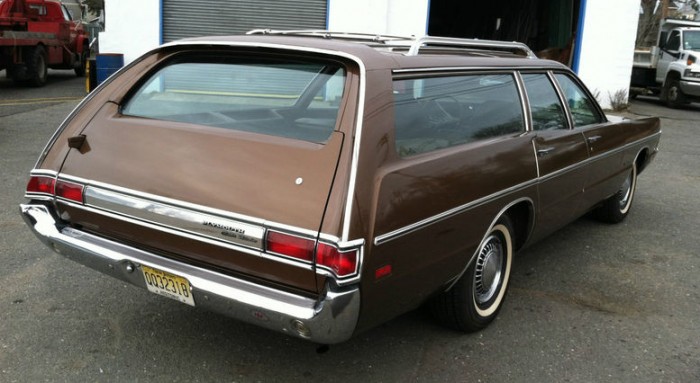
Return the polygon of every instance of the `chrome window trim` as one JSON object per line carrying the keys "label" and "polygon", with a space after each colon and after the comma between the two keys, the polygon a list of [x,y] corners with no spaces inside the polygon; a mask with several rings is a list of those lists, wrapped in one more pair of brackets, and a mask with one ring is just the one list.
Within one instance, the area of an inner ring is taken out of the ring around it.
{"label": "chrome window trim", "polygon": [[546,72],[546,76],[549,80],[552,86],[553,86],[563,108],[568,125],[568,130],[574,130],[574,123],[568,103],[566,96],[560,86],[554,75],[554,73],[551,69]]}
{"label": "chrome window trim", "polygon": [[520,99],[522,108],[522,113],[525,125],[525,133],[533,131],[532,126],[531,114],[529,104],[529,98],[527,97],[527,93],[525,89],[524,82],[521,76],[519,71],[515,70],[517,71],[513,71],[513,75],[515,79],[516,85]]}
{"label": "chrome window trim", "polygon": [[[586,159],[580,162],[558,170],[543,176],[539,176],[539,165],[537,171],[538,175],[536,178],[497,192],[491,194],[432,216],[383,234],[374,237],[373,245],[378,246],[438,222],[502,197],[522,190],[534,185],[538,185],[552,178],[554,178],[609,156],[615,155],[631,147],[643,144],[654,139],[662,133],[659,132],[652,135],[625,145],[615,149]],[[534,154],[536,159],[536,149]]]}
{"label": "chrome window trim", "polygon": [[457,66],[453,67],[433,67],[411,68],[393,69],[392,74],[403,74],[433,72],[449,72],[462,71],[466,72],[479,71],[488,71],[492,72],[505,71],[512,71],[531,70],[540,71],[564,70],[564,68],[554,68],[551,66],[505,66],[501,67],[487,66]]}

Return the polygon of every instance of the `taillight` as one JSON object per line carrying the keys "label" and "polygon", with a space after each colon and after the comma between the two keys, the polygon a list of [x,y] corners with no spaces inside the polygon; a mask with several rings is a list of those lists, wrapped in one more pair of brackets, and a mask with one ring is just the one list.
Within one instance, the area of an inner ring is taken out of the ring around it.
{"label": "taillight", "polygon": [[83,203],[83,192],[84,186],[79,184],[74,183],[61,180],[57,180],[55,187],[55,193],[57,197],[61,197],[74,202]]}
{"label": "taillight", "polygon": [[[350,276],[357,273],[359,258],[359,250],[355,248],[348,250],[340,250],[333,245],[321,242],[319,242],[316,251],[316,266],[329,270],[335,275],[340,278]],[[314,249],[317,242],[312,239],[299,237],[275,231],[268,231],[266,238],[266,246],[267,252],[272,253],[310,262],[314,260]]]}
{"label": "taillight", "polygon": [[355,273],[358,265],[358,250],[354,249],[342,252],[334,246],[323,243],[319,243],[318,247],[316,260],[317,264],[330,268],[337,276],[342,277],[351,275]]}
{"label": "taillight", "polygon": [[268,231],[266,242],[267,251],[270,252],[298,259],[311,262],[313,258],[314,247],[315,241],[282,233],[273,231]]}
{"label": "taillight", "polygon": [[31,176],[26,188],[26,193],[37,193],[54,195],[55,189],[56,179],[52,177],[48,176]]}
{"label": "taillight", "polygon": [[83,193],[85,186],[81,184],[54,178],[55,177],[40,175],[31,175],[25,192],[28,194],[43,194],[54,197],[58,197],[82,204],[84,202]]}

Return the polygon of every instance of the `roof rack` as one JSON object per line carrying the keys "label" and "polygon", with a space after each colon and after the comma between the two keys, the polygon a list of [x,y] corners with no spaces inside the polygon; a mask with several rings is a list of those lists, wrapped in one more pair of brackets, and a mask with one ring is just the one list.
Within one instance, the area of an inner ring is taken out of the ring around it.
{"label": "roof rack", "polygon": [[418,55],[421,48],[427,47],[430,45],[441,47],[447,47],[466,48],[470,50],[480,50],[484,49],[489,50],[514,52],[522,52],[529,58],[537,58],[533,51],[525,44],[517,42],[511,42],[491,40],[468,39],[441,37],[425,36],[414,40],[407,54],[410,55]]}
{"label": "roof rack", "polygon": [[245,33],[249,35],[257,34],[317,37],[328,39],[340,39],[368,43],[373,46],[393,47],[407,49],[406,55],[413,56],[418,55],[421,49],[432,47],[457,49],[461,48],[467,51],[485,50],[490,51],[501,51],[524,54],[527,58],[537,58],[533,51],[525,44],[518,42],[442,37],[425,36],[421,37],[388,35],[350,32],[336,32],[325,30],[286,30],[256,29]]}
{"label": "roof rack", "polygon": [[319,37],[327,39],[331,39],[333,38],[357,41],[367,41],[381,43],[404,41],[409,42],[415,39],[414,37],[387,35],[365,33],[345,32],[336,32],[325,30],[283,30],[261,29],[255,29],[245,33],[248,35],[260,34],[267,35],[281,35],[298,36]]}

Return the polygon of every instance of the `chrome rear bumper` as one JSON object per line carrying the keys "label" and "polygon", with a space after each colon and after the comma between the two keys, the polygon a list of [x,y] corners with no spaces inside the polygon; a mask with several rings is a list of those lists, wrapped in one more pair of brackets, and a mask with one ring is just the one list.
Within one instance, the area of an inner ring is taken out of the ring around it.
{"label": "chrome rear bumper", "polygon": [[23,219],[41,241],[60,255],[114,277],[145,289],[147,284],[139,268],[143,265],[156,268],[186,278],[192,286],[192,293],[196,306],[212,310],[242,321],[323,344],[330,344],[345,341],[353,334],[358,318],[360,306],[360,293],[357,287],[340,288],[329,284],[319,300],[289,293],[170,259],[66,226],[62,227],[56,221],[47,206],[40,204],[21,204],[20,209]]}

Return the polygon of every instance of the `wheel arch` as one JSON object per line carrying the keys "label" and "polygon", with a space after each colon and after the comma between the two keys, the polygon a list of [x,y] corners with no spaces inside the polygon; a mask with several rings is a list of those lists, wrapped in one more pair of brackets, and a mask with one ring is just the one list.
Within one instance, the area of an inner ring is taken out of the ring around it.
{"label": "wheel arch", "polygon": [[637,154],[635,158],[634,162],[637,168],[637,175],[639,175],[646,167],[649,163],[650,156],[649,151],[650,153],[650,148],[646,147],[643,147]]}
{"label": "wheel arch", "polygon": [[483,235],[481,241],[460,273],[452,280],[447,285],[444,291],[448,291],[459,281],[476,257],[479,250],[490,233],[502,217],[506,216],[510,219],[513,226],[514,233],[511,234],[514,238],[513,253],[522,247],[530,236],[534,227],[535,210],[533,200],[528,197],[523,197],[510,202],[504,206],[494,218]]}

